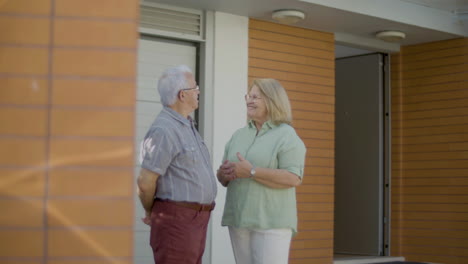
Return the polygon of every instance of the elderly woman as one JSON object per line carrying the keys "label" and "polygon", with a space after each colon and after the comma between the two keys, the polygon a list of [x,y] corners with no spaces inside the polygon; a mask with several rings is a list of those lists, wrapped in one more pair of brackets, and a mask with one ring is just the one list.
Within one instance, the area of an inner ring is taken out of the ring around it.
{"label": "elderly woman", "polygon": [[257,79],[253,83],[245,97],[247,106],[248,124],[235,132],[225,147],[224,160],[217,173],[218,180],[228,189],[222,222],[223,227],[228,225],[236,263],[242,264],[279,263],[288,263],[289,250],[291,238],[297,231],[297,215],[295,189],[301,182],[303,174],[306,149],[304,144],[291,125],[292,120],[290,104],[286,92],[279,82],[273,79]]}

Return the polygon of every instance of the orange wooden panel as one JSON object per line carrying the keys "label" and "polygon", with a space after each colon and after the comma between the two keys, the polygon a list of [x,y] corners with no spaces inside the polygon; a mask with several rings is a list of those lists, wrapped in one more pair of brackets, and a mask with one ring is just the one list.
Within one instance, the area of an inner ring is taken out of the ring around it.
{"label": "orange wooden panel", "polygon": [[305,175],[309,175],[312,176],[316,175],[321,176],[334,176],[334,167],[318,167],[308,166],[306,163],[305,171]]}
{"label": "orange wooden panel", "polygon": [[[308,204],[308,202],[302,200],[302,196],[298,194],[297,199],[297,203],[300,204],[306,204],[306,206],[311,207],[306,209],[312,210],[318,212],[330,212],[334,210],[334,204],[331,202],[313,203],[313,205]],[[313,190],[309,191],[312,192],[313,192]]]}
{"label": "orange wooden panel", "polygon": [[135,85],[132,81],[124,82],[97,80],[78,80],[54,79],[53,82],[52,103],[55,105],[88,106],[114,106],[133,107],[135,104]]}
{"label": "orange wooden panel", "polygon": [[0,226],[5,227],[42,227],[44,223],[43,218],[44,204],[42,199],[0,199],[0,208],[9,213],[4,213],[0,214]]}
{"label": "orange wooden panel", "polygon": [[249,76],[275,76],[275,78],[281,81],[283,80],[290,81],[294,81],[314,84],[318,85],[333,86],[334,84],[334,79],[329,77],[324,77],[298,73],[289,72],[285,72],[273,70],[269,70],[260,68],[249,67]]}
{"label": "orange wooden panel", "polygon": [[326,220],[314,221],[306,220],[302,220],[302,215],[300,212],[298,216],[299,220],[298,225],[299,231],[298,235],[293,239],[303,240],[304,239],[314,239],[313,235],[314,234],[308,231],[319,230],[326,230],[330,231],[333,230],[333,225],[334,225],[333,221]]}
{"label": "orange wooden panel", "polygon": [[0,138],[0,165],[13,166],[33,166],[38,167],[45,165],[45,141],[40,139],[18,138]]}
{"label": "orange wooden panel", "polygon": [[308,129],[313,129],[329,131],[335,131],[335,124],[330,122],[316,121],[312,121],[300,119],[296,119],[293,124],[295,129],[299,129],[303,128]]}
{"label": "orange wooden panel", "polygon": [[334,132],[332,131],[321,131],[307,130],[301,129],[303,130],[298,130],[297,133],[301,138],[311,138],[316,139],[333,140],[334,138]]}
{"label": "orange wooden panel", "polygon": [[48,81],[43,78],[27,78],[5,77],[0,77],[0,103],[5,104],[35,104],[37,105],[42,104],[46,104],[48,99],[47,97],[48,93]]}
{"label": "orange wooden panel", "polygon": [[396,121],[401,122],[402,120],[419,119],[424,118],[439,117],[458,116],[463,115],[468,112],[468,107],[459,107],[459,108],[437,109],[433,110],[421,111],[409,112],[405,112],[402,114],[393,115],[393,121]]}
{"label": "orange wooden panel", "polygon": [[55,136],[103,136],[126,137],[133,137],[134,129],[134,122],[135,115],[133,111],[126,110],[110,111],[90,109],[77,110],[75,109],[52,109],[51,114],[51,134]]}
{"label": "orange wooden panel", "polygon": [[37,197],[41,197],[44,195],[45,175],[45,170],[37,169],[15,168],[0,168],[0,196],[20,196]]}
{"label": "orange wooden panel", "polygon": [[[468,194],[468,186],[454,186],[450,185],[434,186],[407,186],[405,185],[401,187],[399,186],[392,186],[392,193],[396,194],[396,195],[400,194],[405,195],[424,194],[439,195],[443,194],[447,195]],[[404,180],[401,182],[404,184]]]}
{"label": "orange wooden panel", "polygon": [[6,107],[0,107],[0,122],[3,126],[0,126],[0,134],[4,134],[26,136],[45,136],[47,131],[47,110],[44,108],[28,108]]}
{"label": "orange wooden panel", "polygon": [[[400,106],[402,107],[401,111],[405,112],[421,111],[425,110],[444,109],[462,107],[466,107],[468,104],[468,99],[464,98],[460,98],[462,99],[455,99],[443,101],[421,102],[423,103],[413,104],[407,104]],[[404,118],[404,113],[402,113]]]}
{"label": "orange wooden panel", "polygon": [[54,44],[62,46],[82,46],[105,47],[115,47],[136,48],[137,38],[138,40],[136,22],[132,20],[123,22],[123,21],[86,20],[74,19],[59,19],[54,20]]}
{"label": "orange wooden panel", "polygon": [[48,224],[51,226],[86,226],[117,227],[130,227],[133,223],[133,199],[106,199],[102,200],[94,199],[64,199],[53,198],[48,200]]}
{"label": "orange wooden panel", "polygon": [[403,132],[399,132],[402,130],[394,130],[393,132],[395,137],[400,135],[405,136],[412,136],[433,135],[452,134],[465,133],[468,129],[468,124],[463,124],[461,125],[448,125],[437,127],[432,127],[410,128],[406,128]]}
{"label": "orange wooden panel", "polygon": [[[301,120],[320,121],[322,122],[333,123],[335,119],[335,115],[334,114],[319,112],[308,111],[304,111],[296,110],[293,114],[296,119]],[[323,131],[325,132],[334,134],[334,131]]]}
{"label": "orange wooden panel", "polygon": [[90,76],[121,77],[119,78],[134,78],[136,74],[136,51],[113,51],[93,50],[61,49],[55,49],[53,56],[53,73],[56,75],[67,75]]}
{"label": "orange wooden panel", "polygon": [[312,157],[317,157],[330,158],[334,158],[335,153],[334,149],[329,149],[319,148],[309,147],[308,146],[306,155]]}
{"label": "orange wooden panel", "polygon": [[408,51],[406,47],[403,47],[401,51],[405,59],[405,63],[410,63],[414,61],[427,60],[449,57],[466,54],[468,50],[466,47],[468,46],[466,39],[463,39],[458,43],[454,45],[454,43],[447,45],[447,43],[441,43],[437,46],[433,46],[432,48],[424,50],[408,49],[412,51]]}
{"label": "orange wooden panel", "polygon": [[43,264],[43,258],[39,257],[36,257],[32,258],[28,258],[28,260],[24,260],[10,259],[2,260],[2,264]]}
{"label": "orange wooden panel", "polygon": [[310,248],[306,249],[291,249],[290,252],[290,258],[301,258],[314,257],[318,257],[329,256],[333,254],[333,248]]}
{"label": "orange wooden panel", "polygon": [[[468,150],[468,143],[460,142],[452,141],[454,142],[447,142],[431,144],[433,142],[428,142],[424,144],[424,142],[420,142],[415,140],[417,138],[413,138],[410,140],[404,139],[405,145],[397,145],[393,146],[395,151],[402,151],[403,153],[416,152],[432,152],[455,151],[459,151]],[[452,138],[459,138],[459,136],[452,137],[452,135],[446,135],[449,139]],[[411,140],[418,144],[412,144]],[[444,136],[444,135],[440,135],[440,137]]]}
{"label": "orange wooden panel", "polygon": [[3,0],[5,1],[1,1],[0,8],[0,12],[9,13],[21,14],[25,15],[29,14],[34,15],[46,15],[50,14],[51,0],[33,0],[35,1],[27,0],[16,0],[12,1],[8,0]]}
{"label": "orange wooden panel", "polygon": [[454,65],[449,65],[445,66],[445,65],[439,67],[433,68],[427,68],[415,69],[413,70],[409,69],[404,72],[403,79],[404,81],[409,79],[418,78],[422,78],[437,75],[443,75],[468,71],[468,65],[466,64],[456,64]]}
{"label": "orange wooden panel", "polygon": [[[317,66],[325,68],[334,69],[334,61],[329,61],[331,60],[310,57],[295,55],[277,52],[260,49],[253,48],[249,48],[249,58],[260,58],[268,60],[273,60],[292,63],[300,64],[302,65]],[[254,76],[259,78],[263,76],[261,76]]]}
{"label": "orange wooden panel", "polygon": [[250,40],[265,40],[273,42],[285,44],[297,47],[304,47],[317,49],[319,53],[319,57],[329,59],[334,59],[334,48],[333,44],[329,42],[325,42],[318,40],[310,39],[288,35],[276,32],[266,31],[253,29],[249,29]]}
{"label": "orange wooden panel", "polygon": [[425,169],[436,168],[441,169],[446,168],[450,168],[454,169],[459,168],[467,168],[467,161],[465,160],[435,160],[431,161],[412,161],[398,162],[393,165],[393,168],[396,169],[402,168],[403,169]]}
{"label": "orange wooden panel", "polygon": [[[123,170],[97,170],[93,169],[85,170],[78,170],[54,169],[49,172],[49,194],[52,196],[82,196],[105,197],[131,197],[132,195],[133,169]],[[109,188],[109,183],[112,182],[112,188]]]}
{"label": "orange wooden panel", "polygon": [[[396,180],[397,181],[401,179],[402,183],[405,186],[440,186],[444,185],[445,186],[449,185],[456,186],[461,186],[468,185],[468,176],[460,177],[449,177],[451,176],[446,174],[441,177],[439,176],[438,178],[428,177],[425,174],[424,177],[414,178],[404,178],[392,177],[392,180]],[[468,211],[468,205],[465,206],[467,206],[466,211]]]}
{"label": "orange wooden panel", "polygon": [[438,238],[416,237],[407,237],[403,236],[401,239],[401,242],[404,246],[405,244],[412,245],[427,246],[442,247],[464,247],[464,248],[468,247],[468,240],[464,239],[462,240],[458,239],[442,238]]}
{"label": "orange wooden panel", "polygon": [[48,255],[52,257],[64,257],[68,256],[79,257],[92,257],[96,256],[103,257],[126,257],[132,255],[133,241],[133,232],[131,228],[128,230],[100,230],[92,229],[88,230],[84,229],[73,229],[69,230],[59,229],[49,229],[48,234]]}
{"label": "orange wooden panel", "polygon": [[[308,101],[309,97],[312,97],[316,95],[331,95],[333,98],[335,94],[335,90],[334,86],[327,86],[304,83],[292,81],[283,81],[285,80],[281,81],[282,84],[285,88],[287,91],[289,97],[291,92],[292,93],[302,94],[302,98],[300,98],[301,100]],[[334,108],[333,111],[334,113]]]}
{"label": "orange wooden panel", "polygon": [[458,239],[464,239],[468,238],[468,230],[457,230],[435,229],[403,229],[401,231],[403,235],[403,236],[420,237],[428,237]]}
{"label": "orange wooden panel", "polygon": [[273,70],[277,70],[287,72],[293,72],[313,75],[316,76],[320,76],[334,78],[335,74],[332,69],[324,69],[324,68],[308,66],[282,62],[262,59],[260,58],[249,58],[249,67],[264,68]]}
{"label": "orange wooden panel", "polygon": [[103,166],[118,167],[120,168],[133,166],[133,140],[124,141],[122,140],[90,140],[78,140],[52,139],[50,143],[50,163],[53,167],[74,166]]}
{"label": "orange wooden panel", "polygon": [[[393,126],[393,128],[397,128],[400,127],[406,129],[421,127],[444,126],[459,126],[468,123],[468,116],[456,116],[452,117],[443,117],[422,119],[412,120],[407,120],[407,119],[400,121],[398,126]],[[401,135],[401,132],[400,134],[397,135]]]}
{"label": "orange wooden panel", "polygon": [[[409,177],[416,178],[422,178],[426,181],[428,180],[423,178],[435,177],[467,177],[468,173],[468,169],[453,169],[447,168],[449,169],[432,169],[412,170],[404,171],[404,177],[409,178]],[[394,170],[396,171],[392,171],[393,176],[395,179],[403,176],[398,170]]]}
{"label": "orange wooden panel", "polygon": [[309,203],[305,206],[301,206],[301,208],[312,210],[314,210],[309,207],[314,207],[314,203],[332,202],[334,197],[333,194],[319,193],[309,193],[306,188],[301,188],[305,186],[301,186],[298,191],[297,196],[300,197],[301,204],[304,203]]}
{"label": "orange wooden panel", "polygon": [[403,48],[405,54],[419,53],[424,52],[433,52],[434,50],[438,50],[452,48],[462,48],[468,45],[468,39],[464,38],[456,38],[456,39],[441,41],[427,43],[415,45],[405,46]]}
{"label": "orange wooden panel", "polygon": [[[282,24],[268,22],[254,19],[249,19],[249,28],[254,29],[260,30],[269,31],[280,33],[284,35],[298,36],[298,37],[314,39],[320,40],[326,42],[330,42],[328,47],[331,47],[334,51],[334,35],[330,33],[311,30],[298,27],[289,26]],[[315,47],[317,45],[310,45]]]}
{"label": "orange wooden panel", "polygon": [[307,147],[331,149],[334,149],[334,141],[332,140],[322,140],[310,139],[302,138],[303,141]]}
{"label": "orange wooden panel", "polygon": [[[331,104],[313,103],[305,101],[293,100],[291,100],[291,104],[293,117],[295,119],[297,114],[298,115],[304,115],[307,113],[300,113],[306,109],[308,110],[305,112],[320,112],[328,114],[333,114],[334,112],[334,106],[335,105]],[[315,97],[315,95],[310,95],[311,97]]]}
{"label": "orange wooden panel", "polygon": [[[333,245],[333,239],[323,239],[315,238],[304,240],[306,239],[299,239],[299,232],[298,235],[294,238],[298,238],[292,240],[291,248],[293,249],[310,248],[323,248],[332,247]],[[307,232],[300,232],[300,233],[313,235],[316,233],[314,232],[309,232],[305,231]]]}
{"label": "orange wooden panel", "polygon": [[124,0],[102,0],[98,1],[92,0],[82,0],[78,1],[72,0],[55,0],[55,9],[56,15],[63,16],[93,17],[114,18],[138,19],[138,12],[139,2]]}
{"label": "orange wooden panel", "polygon": [[391,198],[392,202],[399,203],[397,202],[414,203],[468,203],[468,197],[466,194],[460,195],[436,195],[424,194],[404,195],[402,198],[402,195],[392,194]]}
{"label": "orange wooden panel", "polygon": [[412,220],[392,220],[392,227],[395,228],[413,228],[438,229],[461,230],[467,231],[468,230],[468,226],[466,222],[454,221],[436,221],[418,220],[420,221]]}
{"label": "orange wooden panel", "polygon": [[411,79],[404,81],[405,85],[405,86],[409,87],[416,86],[423,86],[442,83],[448,83],[452,82],[465,81],[468,77],[468,73],[462,72],[460,73],[455,73],[443,75],[437,75],[423,78]]}
{"label": "orange wooden panel", "polygon": [[441,256],[437,255],[421,254],[414,254],[403,250],[402,252],[406,257],[406,261],[422,262],[431,263],[455,264],[463,264],[468,263],[468,257],[458,256],[453,256],[445,254]]}
{"label": "orange wooden panel", "polygon": [[49,35],[50,23],[49,18],[39,17],[14,17],[4,16],[0,18],[0,43],[17,44],[26,44],[47,45],[49,42]]}
{"label": "orange wooden panel", "polygon": [[[434,161],[441,160],[459,160],[463,159],[468,160],[468,151],[453,151],[451,152],[437,152],[415,153],[406,153],[404,154],[404,158],[399,156],[400,155],[392,155],[392,158],[394,161],[398,161],[402,160],[407,162],[410,161],[421,161],[436,160]],[[468,138],[468,135],[465,136]]]}
{"label": "orange wooden panel", "polygon": [[[458,134],[438,135],[417,136],[405,137],[395,137],[391,140],[398,151],[405,150],[403,151],[409,152],[413,148],[417,153],[418,145],[433,144],[433,146],[426,146],[429,148],[433,147],[438,148],[441,146],[445,146],[446,150],[445,151],[457,151],[464,150],[462,142],[467,141],[468,135],[463,133]],[[404,145],[398,145],[402,143]],[[445,143],[447,144],[440,144]],[[445,150],[438,150],[443,151]]]}
{"label": "orange wooden panel", "polygon": [[18,256],[25,257],[39,257],[43,255],[43,231],[33,230],[10,230],[0,229],[0,257],[7,257],[9,256],[14,257]]}
{"label": "orange wooden panel", "polygon": [[326,184],[334,184],[334,177],[328,176],[311,176],[307,177],[304,177],[303,180],[302,185],[306,185],[303,187],[308,187],[307,185]]}
{"label": "orange wooden panel", "polygon": [[310,157],[306,157],[306,164],[309,166],[313,166],[330,167],[334,167],[334,159],[330,158],[326,158]]}
{"label": "orange wooden panel", "polygon": [[[323,212],[325,213],[319,212],[311,212],[313,213],[307,212],[303,212],[299,211],[298,216],[301,221],[307,220],[320,221],[328,220],[329,221],[333,221],[333,212]],[[311,235],[310,235],[306,237],[309,238],[315,238]]]}
{"label": "orange wooden panel", "polygon": [[[278,52],[297,55],[315,57],[313,58],[331,59],[334,57],[334,53],[331,51],[321,50],[309,45],[304,44],[302,39],[298,39],[299,44],[286,42],[292,38],[284,38],[285,42],[280,39],[275,38],[279,35],[273,33],[260,31],[250,30],[249,33],[253,35],[249,42],[249,48],[254,48],[273,51]],[[281,35],[278,36],[281,38]]]}
{"label": "orange wooden panel", "polygon": [[289,262],[291,264],[308,264],[312,263],[317,264],[332,264],[333,262],[333,258],[330,256],[326,256],[328,257],[320,257],[308,258],[290,259]]}
{"label": "orange wooden panel", "polygon": [[467,90],[459,89],[457,90],[447,91],[445,90],[437,92],[421,94],[409,95],[405,95],[400,97],[398,96],[391,99],[397,104],[399,103],[410,104],[428,102],[434,101],[447,100],[454,100],[462,98],[467,98],[468,94]]}
{"label": "orange wooden panel", "polygon": [[443,57],[436,59],[425,60],[421,60],[410,62],[406,61],[406,58],[404,65],[403,63],[401,69],[402,71],[411,70],[424,68],[441,67],[439,66],[451,65],[462,64],[467,61],[468,57],[468,55],[465,51],[465,54],[462,54],[458,56],[444,57]]}
{"label": "orange wooden panel", "polygon": [[16,47],[2,47],[0,50],[0,58],[2,62],[0,65],[0,72],[6,73],[19,74],[48,74],[48,48],[38,48]]}
{"label": "orange wooden panel", "polygon": [[[303,92],[288,91],[288,96],[292,102],[298,102],[299,104],[297,106],[293,103],[295,109],[296,108],[302,107],[297,110],[312,110],[312,108],[307,108],[307,104],[311,103],[315,103],[323,106],[319,111],[320,112],[329,113],[334,117],[334,111],[329,111],[331,106],[334,106],[335,100],[334,95],[325,95]],[[329,119],[334,120],[334,118]]]}
{"label": "orange wooden panel", "polygon": [[[334,185],[330,184],[318,184],[316,185],[304,186],[304,189],[306,189],[307,194],[308,193],[321,194],[333,194],[334,190]],[[302,188],[300,193],[297,193],[298,200],[300,200],[302,201],[302,197],[304,190],[303,191]],[[304,203],[305,201],[305,200],[303,201]]]}

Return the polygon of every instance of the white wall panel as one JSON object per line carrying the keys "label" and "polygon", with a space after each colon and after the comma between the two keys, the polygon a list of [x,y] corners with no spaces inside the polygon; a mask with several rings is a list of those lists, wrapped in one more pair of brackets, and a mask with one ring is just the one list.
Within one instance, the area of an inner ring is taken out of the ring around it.
{"label": "white wall panel", "polygon": [[[244,100],[244,96],[247,90],[248,80],[248,18],[224,13],[216,12],[215,17],[214,50],[214,94],[213,98],[214,105],[213,122],[214,126],[213,133],[213,164],[215,172],[221,163],[225,144],[230,138],[234,131],[246,124],[246,106]],[[225,264],[235,264],[227,227],[221,227],[221,221],[225,200],[226,188],[218,184],[218,193],[216,201],[217,205],[212,215],[212,264],[222,263]]]}

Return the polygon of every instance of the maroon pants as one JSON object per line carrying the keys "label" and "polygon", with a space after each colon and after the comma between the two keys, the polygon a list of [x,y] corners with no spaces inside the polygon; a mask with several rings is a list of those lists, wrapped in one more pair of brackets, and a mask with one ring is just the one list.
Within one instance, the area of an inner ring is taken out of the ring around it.
{"label": "maroon pants", "polygon": [[201,264],[205,247],[207,228],[211,211],[198,211],[188,208],[179,206],[167,201],[155,200],[151,216],[151,231],[150,244],[153,250],[154,258],[156,264]]}

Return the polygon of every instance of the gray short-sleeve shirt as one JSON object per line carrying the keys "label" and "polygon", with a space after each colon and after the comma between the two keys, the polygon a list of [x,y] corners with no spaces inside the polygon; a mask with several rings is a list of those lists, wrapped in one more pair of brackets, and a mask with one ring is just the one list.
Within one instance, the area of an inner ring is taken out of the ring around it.
{"label": "gray short-sleeve shirt", "polygon": [[183,201],[203,203],[206,204],[214,201],[217,191],[217,183],[213,172],[208,149],[203,140],[194,126],[192,120],[186,118],[170,108],[165,107],[157,117],[150,128],[141,144],[140,154],[141,166],[160,175],[158,179],[156,197],[163,199],[169,199],[175,201]]}

